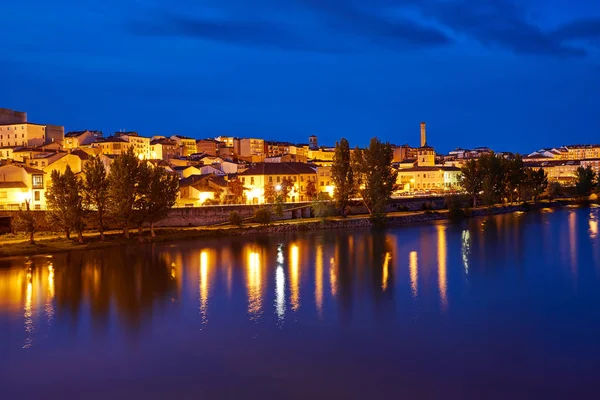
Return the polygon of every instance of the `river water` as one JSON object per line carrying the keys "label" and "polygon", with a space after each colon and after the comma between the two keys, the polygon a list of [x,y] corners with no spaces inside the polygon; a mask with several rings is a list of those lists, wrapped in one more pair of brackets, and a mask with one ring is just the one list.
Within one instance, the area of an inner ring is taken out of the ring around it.
{"label": "river water", "polygon": [[600,398],[600,238],[598,234],[599,209],[582,208],[504,215],[466,221],[461,224],[440,223],[375,231],[369,230],[296,233],[278,237],[245,237],[187,241],[44,256],[0,259],[0,398],[191,398],[198,399],[245,398],[296,398],[509,399]]}

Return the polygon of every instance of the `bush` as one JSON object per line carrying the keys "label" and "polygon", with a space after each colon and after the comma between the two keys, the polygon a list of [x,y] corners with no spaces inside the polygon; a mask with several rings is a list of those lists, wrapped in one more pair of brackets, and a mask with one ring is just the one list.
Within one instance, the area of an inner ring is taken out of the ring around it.
{"label": "bush", "polygon": [[204,206],[217,205],[221,204],[219,203],[221,202],[217,199],[212,199],[208,198],[210,199],[206,199],[203,203]]}
{"label": "bush", "polygon": [[465,205],[465,198],[462,196],[453,195],[445,197],[445,205],[449,211],[449,219],[454,221],[458,221],[463,219],[467,216],[464,209]]}
{"label": "bush", "polygon": [[266,207],[262,207],[262,208],[257,209],[254,215],[254,221],[264,226],[268,225],[271,223],[272,217],[271,211],[267,208]]}
{"label": "bush", "polygon": [[314,201],[311,206],[313,214],[316,218],[322,218],[320,219],[325,220],[329,217],[337,215],[337,210],[335,206],[331,202],[323,201]]}
{"label": "bush", "polygon": [[243,223],[241,215],[236,211],[231,211],[229,215],[229,222],[231,225],[239,227],[242,226],[242,222]]}

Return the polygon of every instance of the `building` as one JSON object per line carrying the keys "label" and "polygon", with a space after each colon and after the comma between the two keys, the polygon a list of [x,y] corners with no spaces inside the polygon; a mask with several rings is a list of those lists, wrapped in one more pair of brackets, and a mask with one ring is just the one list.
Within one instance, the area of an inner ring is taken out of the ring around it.
{"label": "building", "polygon": [[125,154],[128,150],[131,144],[125,140],[121,138],[113,136],[110,136],[105,138],[98,138],[93,145],[100,148],[102,154],[107,155],[118,155]]}
{"label": "building", "polygon": [[393,162],[402,162],[407,159],[412,159],[417,160],[417,148],[412,147],[406,144],[399,146],[395,146],[393,149],[394,152],[393,157]]}
{"label": "building", "polygon": [[288,142],[268,141],[264,141],[264,149],[263,154],[267,157],[274,157],[284,155],[290,153],[290,147],[294,145]]}
{"label": "building", "polygon": [[206,205],[220,204],[227,190],[227,183],[223,177],[210,174],[205,175],[194,175],[180,180],[179,188],[179,196],[176,204],[180,207],[196,207]]}
{"label": "building", "polygon": [[316,150],[319,148],[318,143],[318,139],[316,135],[312,135],[310,136],[309,137],[309,149],[312,150]]}
{"label": "building", "polygon": [[31,167],[9,164],[0,166],[0,210],[17,210],[25,207],[28,201],[31,209],[45,209],[46,205],[45,190],[45,173],[41,170]]}
{"label": "building", "polygon": [[0,108],[0,125],[9,124],[22,124],[27,122],[27,113],[4,108]]}
{"label": "building", "polygon": [[163,137],[161,138],[154,138],[150,141],[149,145],[150,149],[150,159],[155,159],[168,161],[172,159],[177,158],[181,156],[181,149],[178,143],[174,140],[168,139]]}
{"label": "building", "polygon": [[265,151],[265,142],[263,139],[249,138],[243,138],[241,139],[237,139],[233,142],[239,146],[235,146],[234,144],[234,148],[239,147],[239,149],[235,152],[242,158],[246,159],[251,162],[260,162],[264,159]]}
{"label": "building", "polygon": [[196,153],[203,153],[215,157],[219,155],[219,146],[220,142],[214,139],[202,139],[196,141]]}
{"label": "building", "polygon": [[401,192],[427,191],[438,192],[453,190],[458,190],[460,186],[460,169],[456,167],[442,166],[418,166],[409,168],[399,169],[397,179],[397,183]]}
{"label": "building", "polygon": [[[76,149],[69,153],[62,153],[62,156],[41,169],[49,176],[54,169],[64,175],[67,166],[69,166],[73,173],[78,174],[82,173],[86,163],[89,161],[92,156],[86,152],[80,149]],[[104,163],[106,168],[108,169],[110,164],[108,157],[100,155],[100,156]]]}
{"label": "building", "polygon": [[596,144],[592,144],[590,145],[572,145],[562,146],[560,154],[561,154],[560,158],[564,160],[579,160],[600,158],[600,145]]}
{"label": "building", "polygon": [[292,154],[284,154],[286,155],[281,155],[277,156],[269,157],[264,158],[264,162],[267,163],[271,163],[292,162],[299,162],[306,163],[307,161],[307,157],[302,155]]}
{"label": "building", "polygon": [[104,134],[100,131],[95,131],[86,130],[82,131],[74,131],[68,132],[65,136],[63,144],[65,150],[71,150],[76,149],[82,146],[90,145],[95,142],[98,138],[102,138]]}
{"label": "building", "polygon": [[550,161],[534,162],[524,162],[524,166],[533,169],[542,169],[547,173],[548,181],[551,182],[557,182],[567,186],[576,184],[577,176],[576,172],[579,167],[582,166],[581,161],[577,160],[548,160]]}
{"label": "building", "polygon": [[197,152],[196,143],[196,139],[180,135],[174,135],[169,138],[177,142],[181,149],[181,156],[188,156]]}
{"label": "building", "polygon": [[307,164],[301,163],[294,162],[290,163],[259,163],[243,172],[238,175],[245,189],[246,199],[249,204],[261,204],[265,203],[265,187],[272,184],[275,190],[281,190],[281,185],[284,179],[288,179],[293,183],[293,187],[289,193],[288,198],[284,201],[293,202],[299,202],[307,201],[306,188],[307,183],[311,181],[317,183],[317,175],[316,170]]}
{"label": "building", "polygon": [[151,139],[147,137],[140,136],[135,132],[119,132],[114,135],[128,142],[133,149],[136,156],[140,159],[150,159],[151,157],[150,145]]}
{"label": "building", "polygon": [[333,198],[335,185],[334,187],[331,173],[332,167],[330,166],[317,166],[317,183],[316,188],[318,193],[326,193],[329,197]]}
{"label": "building", "polygon": [[335,155],[335,151],[330,149],[324,149],[320,148],[320,149],[313,150],[309,150],[308,153],[308,159],[314,161],[320,161],[333,162],[334,157]]}
{"label": "building", "polygon": [[33,147],[42,145],[48,143],[56,142],[62,144],[64,139],[64,128],[60,126],[36,124],[27,122],[18,124],[4,124],[0,125],[0,147],[5,146],[26,146]]}

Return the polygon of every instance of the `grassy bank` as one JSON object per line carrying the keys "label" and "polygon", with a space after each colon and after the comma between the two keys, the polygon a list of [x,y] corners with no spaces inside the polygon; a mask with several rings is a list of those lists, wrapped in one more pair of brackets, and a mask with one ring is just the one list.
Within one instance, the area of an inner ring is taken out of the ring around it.
{"label": "grassy bank", "polygon": [[[275,222],[267,226],[261,226],[257,224],[250,224],[239,227],[224,225],[216,227],[198,227],[164,228],[156,229],[156,237],[151,239],[148,231],[144,231],[141,241],[136,231],[131,230],[131,238],[124,239],[119,231],[111,231],[105,234],[105,240],[101,241],[98,233],[92,232],[86,232],[84,236],[84,243],[80,243],[75,240],[67,240],[55,234],[44,234],[36,235],[36,244],[29,244],[27,235],[11,235],[3,238],[0,242],[0,257],[45,254],[49,254],[74,250],[88,250],[143,243],[156,243],[199,238],[211,238],[241,235],[279,234],[292,231],[310,231],[324,229],[357,229],[371,226],[368,215],[359,215],[346,218],[334,217],[323,220],[314,218],[280,221]],[[438,210],[436,211],[399,212],[387,214],[388,226],[400,226],[449,219],[448,210]],[[552,207],[553,208],[581,203],[574,201],[563,201],[545,202],[525,206],[519,205],[482,207],[471,210],[467,217],[477,217]]]}

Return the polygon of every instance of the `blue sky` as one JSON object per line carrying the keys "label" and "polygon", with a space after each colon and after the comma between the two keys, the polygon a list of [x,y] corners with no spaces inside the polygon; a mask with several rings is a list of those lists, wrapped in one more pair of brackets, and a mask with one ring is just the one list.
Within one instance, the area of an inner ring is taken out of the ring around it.
{"label": "blue sky", "polygon": [[373,135],[396,144],[418,145],[420,120],[428,121],[428,142],[444,153],[456,147],[489,146],[497,150],[526,152],[542,147],[573,143],[600,142],[600,4],[595,0],[365,0],[53,0],[0,1],[4,57],[0,61],[0,107],[27,111],[32,122],[63,124],[67,130],[98,129],[108,133],[121,129],[135,130],[145,135],[182,133],[197,138],[227,135],[306,142],[309,135],[317,134],[322,144],[331,144],[344,135],[353,145],[365,145]]}

